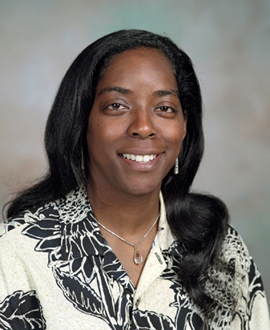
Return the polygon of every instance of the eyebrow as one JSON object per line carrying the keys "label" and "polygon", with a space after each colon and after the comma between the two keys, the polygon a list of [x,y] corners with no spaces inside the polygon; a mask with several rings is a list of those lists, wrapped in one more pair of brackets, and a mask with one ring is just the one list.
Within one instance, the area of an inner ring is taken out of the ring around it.
{"label": "eyebrow", "polygon": [[178,91],[176,90],[158,90],[154,92],[154,95],[161,97],[169,95],[172,95],[178,97]]}
{"label": "eyebrow", "polygon": [[132,91],[128,89],[117,86],[109,86],[107,87],[106,87],[99,92],[98,96],[99,96],[105,93],[115,91],[122,94],[128,94],[132,93]]}
{"label": "eyebrow", "polygon": [[[124,95],[131,94],[132,92],[131,90],[118,86],[108,86],[101,90],[98,95],[99,96],[105,93],[115,91]],[[171,95],[178,97],[178,91],[176,90],[171,89],[169,90],[158,90],[153,93],[153,95],[160,97]]]}

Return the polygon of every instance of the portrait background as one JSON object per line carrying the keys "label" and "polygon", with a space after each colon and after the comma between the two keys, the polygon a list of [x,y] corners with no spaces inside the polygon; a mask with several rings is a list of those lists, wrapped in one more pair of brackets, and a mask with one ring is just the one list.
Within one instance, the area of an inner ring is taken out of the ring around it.
{"label": "portrait background", "polygon": [[61,79],[73,60],[83,48],[98,38],[110,32],[125,28],[136,28],[148,30],[168,36],[174,40],[192,59],[201,84],[204,106],[204,123],[206,143],[205,155],[197,177],[194,183],[194,189],[209,192],[223,199],[229,207],[232,223],[242,236],[257,264],[262,274],[267,294],[270,300],[270,174],[270,82],[270,2],[266,0],[219,0],[113,0],[40,0],[8,1],[0,0],[0,7],[0,85],[0,208],[11,198],[13,192],[26,186],[38,177],[42,176],[46,169],[46,161],[43,148],[43,135],[46,119]]}

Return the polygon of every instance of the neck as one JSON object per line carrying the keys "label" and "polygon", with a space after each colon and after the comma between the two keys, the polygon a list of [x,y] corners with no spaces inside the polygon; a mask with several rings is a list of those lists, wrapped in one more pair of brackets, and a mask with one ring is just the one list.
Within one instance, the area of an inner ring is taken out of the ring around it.
{"label": "neck", "polygon": [[97,189],[92,189],[92,187],[88,187],[88,196],[95,216],[97,220],[108,228],[116,232],[120,235],[127,237],[130,235],[134,236],[136,231],[139,235],[144,232],[153,224],[159,213],[159,191],[157,190],[151,193],[142,195],[114,194],[109,194],[102,192]]}

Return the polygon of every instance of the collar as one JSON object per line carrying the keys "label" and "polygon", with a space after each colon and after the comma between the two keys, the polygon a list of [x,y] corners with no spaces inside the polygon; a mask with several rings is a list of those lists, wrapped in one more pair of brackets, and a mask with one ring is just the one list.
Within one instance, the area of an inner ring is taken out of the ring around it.
{"label": "collar", "polygon": [[160,250],[163,255],[173,255],[178,260],[182,260],[182,258],[185,253],[185,248],[184,244],[177,240],[173,235],[168,222],[167,219],[166,209],[163,197],[161,190],[159,195],[160,201],[160,218],[158,231],[155,239],[153,245],[159,245]]}
{"label": "collar", "polygon": [[160,203],[160,216],[158,230],[154,243],[155,246],[155,244],[159,244],[161,250],[164,251],[168,250],[175,240],[173,236],[168,223],[167,220],[166,209],[162,193],[161,190],[159,195]]}
{"label": "collar", "polygon": [[[68,194],[64,197],[38,210],[32,216],[36,221],[30,221],[31,224],[24,229],[24,234],[40,240],[38,247],[39,251],[48,252],[57,247],[57,254],[60,259],[68,261],[90,255],[95,256],[103,256],[105,265],[107,258],[110,264],[114,255],[111,248],[102,235],[93,213],[87,194],[85,187],[79,187]],[[172,234],[166,218],[166,211],[162,193],[160,193],[160,212],[159,229],[155,239],[153,245],[158,244],[162,253],[167,253],[175,255],[179,255],[176,242]]]}

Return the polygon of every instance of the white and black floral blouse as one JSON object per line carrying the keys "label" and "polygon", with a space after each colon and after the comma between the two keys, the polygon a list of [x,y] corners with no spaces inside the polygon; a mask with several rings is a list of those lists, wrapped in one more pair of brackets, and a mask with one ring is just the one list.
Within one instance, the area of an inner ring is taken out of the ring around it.
{"label": "white and black floral blouse", "polygon": [[[167,224],[164,204],[161,196],[161,214],[158,232],[142,273],[137,289],[135,289],[126,272],[101,234],[93,214],[84,188],[79,188],[62,199],[24,213],[0,225],[0,234],[4,234],[0,240],[0,329],[8,330],[13,329],[83,330],[87,329],[96,330],[110,329],[119,330],[135,329],[186,330],[198,330],[202,323],[202,315],[190,299],[177,277],[175,269],[181,260],[183,246],[175,241]],[[235,230],[229,227],[223,250],[224,257],[233,264],[241,279],[238,287],[239,297],[235,315],[231,315],[225,301],[224,309],[218,312],[209,329],[255,330],[270,330],[266,299],[259,273],[244,244]],[[219,277],[221,282],[227,280],[225,275],[217,273],[212,275]],[[218,292],[219,288],[209,286],[209,291]]]}

